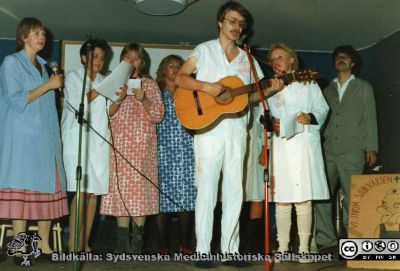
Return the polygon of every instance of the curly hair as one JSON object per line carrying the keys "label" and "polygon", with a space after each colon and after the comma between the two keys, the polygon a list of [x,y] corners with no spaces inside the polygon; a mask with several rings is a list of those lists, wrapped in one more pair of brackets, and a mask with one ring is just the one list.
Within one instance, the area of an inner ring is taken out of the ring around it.
{"label": "curly hair", "polygon": [[354,64],[352,67],[352,74],[358,75],[360,73],[361,69],[361,65],[362,63],[361,58],[358,52],[350,45],[343,45],[336,47],[332,55],[332,61],[334,66],[336,57],[340,52],[349,56],[351,60]]}

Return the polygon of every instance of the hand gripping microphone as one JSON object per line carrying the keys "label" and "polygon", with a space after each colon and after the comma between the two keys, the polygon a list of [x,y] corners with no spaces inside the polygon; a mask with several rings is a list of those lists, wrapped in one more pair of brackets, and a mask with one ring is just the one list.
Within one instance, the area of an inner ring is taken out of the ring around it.
{"label": "hand gripping microphone", "polygon": [[[58,75],[59,74],[58,69],[58,65],[57,61],[50,61],[48,64],[48,65],[52,71],[54,75]],[[60,88],[57,89],[61,92],[62,92],[62,89]]]}

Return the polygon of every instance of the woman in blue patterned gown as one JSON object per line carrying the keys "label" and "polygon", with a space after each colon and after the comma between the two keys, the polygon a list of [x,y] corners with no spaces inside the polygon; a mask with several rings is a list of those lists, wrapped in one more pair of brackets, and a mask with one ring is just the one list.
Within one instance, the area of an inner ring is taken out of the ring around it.
{"label": "woman in blue patterned gown", "polygon": [[177,73],[184,61],[181,57],[174,55],[169,55],[162,60],[157,71],[157,81],[162,91],[163,100],[165,109],[165,117],[163,121],[157,125],[158,147],[158,155],[160,198],[160,214],[156,217],[159,235],[159,251],[164,254],[169,253],[168,230],[169,219],[171,213],[178,213],[179,223],[179,236],[178,247],[180,252],[191,255],[192,251],[189,247],[189,241],[192,229],[193,213],[195,204],[196,192],[194,172],[194,164],[193,137],[186,129],[181,126],[175,112],[173,97],[176,87],[174,81]]}

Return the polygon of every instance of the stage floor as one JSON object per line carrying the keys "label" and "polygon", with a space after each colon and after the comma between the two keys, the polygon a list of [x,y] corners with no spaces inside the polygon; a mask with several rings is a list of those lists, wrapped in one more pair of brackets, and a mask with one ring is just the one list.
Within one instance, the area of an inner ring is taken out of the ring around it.
{"label": "stage floor", "polygon": [[[78,270],[83,271],[123,270],[129,271],[133,270],[148,271],[158,270],[185,271],[194,271],[205,270],[196,268],[192,262],[119,262],[115,263],[103,261],[104,262],[88,263],[82,263]],[[270,269],[272,271],[282,271],[286,270],[301,271],[321,270],[326,271],[355,270],[369,271],[374,270],[384,270],[382,269],[349,269],[345,267],[345,263],[336,259],[335,261],[324,263],[319,263],[303,264],[288,262],[284,262],[272,265]],[[73,271],[73,263],[70,262],[56,263],[48,261],[41,261],[39,262],[34,262],[32,266],[24,267],[25,270],[50,271],[58,270]],[[265,264],[262,262],[252,262],[249,267],[239,269],[231,266],[227,266],[219,262],[213,262],[213,268],[207,270],[215,270],[224,271],[233,270],[256,271],[260,271],[265,270]],[[11,256],[7,260],[0,263],[1,270],[13,271],[16,270],[21,270],[22,267],[16,266],[13,261]]]}
{"label": "stage floor", "polygon": [[[119,261],[115,263],[103,256],[103,260],[96,262],[81,262],[78,271],[129,270],[149,271],[154,270],[189,271],[204,270],[195,267],[193,261],[129,261],[123,262]],[[94,251],[104,255],[113,250],[116,237],[115,230],[117,223],[113,220],[101,218],[97,218],[95,224],[93,232],[91,246]],[[303,264],[292,262],[283,262],[270,265],[270,271],[277,271],[292,270],[305,271],[313,270],[330,271],[353,270],[367,271],[370,270],[385,270],[383,269],[347,269],[344,261],[338,260],[338,248],[331,251],[333,255],[333,260],[329,262],[322,262]],[[33,265],[28,267],[24,267],[25,270],[35,270],[46,271],[48,270],[73,271],[73,262],[56,262],[48,260],[34,260]],[[149,217],[145,233],[145,243],[144,252],[150,254],[157,252],[158,246],[156,226],[153,219]],[[219,270],[223,271],[232,270],[260,271],[266,269],[265,262],[250,262],[251,266],[244,268],[238,268],[227,266],[220,262],[215,261],[212,268],[207,270]],[[178,226],[176,221],[172,220],[170,226],[171,251],[177,251],[176,242],[178,234]],[[14,264],[12,257],[8,257],[5,261],[0,262],[0,270],[8,271],[21,270],[23,268]],[[214,235],[219,237],[213,239],[212,246],[212,252],[220,251],[218,241],[220,234],[218,227],[214,228]],[[270,248],[273,249],[276,247],[275,233],[271,232],[270,237]],[[68,233],[63,233],[63,240],[64,250],[65,246],[68,242]],[[241,235],[241,243],[246,244],[246,234]],[[261,235],[258,241],[262,242],[263,239]],[[192,247],[193,249],[194,240],[192,240]],[[244,229],[246,225],[240,225]]]}

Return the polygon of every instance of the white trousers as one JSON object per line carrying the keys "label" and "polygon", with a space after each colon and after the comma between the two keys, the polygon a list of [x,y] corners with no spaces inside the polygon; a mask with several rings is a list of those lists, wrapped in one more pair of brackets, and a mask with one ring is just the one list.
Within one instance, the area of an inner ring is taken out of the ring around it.
{"label": "white trousers", "polygon": [[223,172],[223,177],[221,189],[222,203],[221,238],[221,253],[233,253],[238,252],[239,246],[239,219],[243,197],[242,177],[243,175],[243,161],[246,147],[245,142],[245,131],[237,131],[233,133],[225,133],[221,135],[210,134],[208,133],[194,136],[194,145],[196,165],[196,177],[197,195],[195,209],[195,224],[197,243],[196,251],[200,253],[209,253],[212,236],[213,228],[214,209],[216,205],[218,190],[218,185],[221,169]]}

